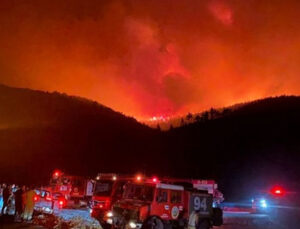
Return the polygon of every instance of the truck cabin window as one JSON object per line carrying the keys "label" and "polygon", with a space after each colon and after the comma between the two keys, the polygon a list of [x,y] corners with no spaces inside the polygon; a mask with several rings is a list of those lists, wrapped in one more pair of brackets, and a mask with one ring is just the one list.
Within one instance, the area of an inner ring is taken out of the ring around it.
{"label": "truck cabin window", "polygon": [[143,201],[152,201],[154,196],[154,187],[149,185],[141,185],[131,184],[127,184],[125,189],[124,196],[125,199],[131,199]]}
{"label": "truck cabin window", "polygon": [[111,181],[97,181],[95,186],[94,193],[95,195],[100,196],[110,196],[111,194],[113,182]]}
{"label": "truck cabin window", "polygon": [[159,203],[164,203],[168,202],[168,191],[164,189],[157,189],[156,201]]}

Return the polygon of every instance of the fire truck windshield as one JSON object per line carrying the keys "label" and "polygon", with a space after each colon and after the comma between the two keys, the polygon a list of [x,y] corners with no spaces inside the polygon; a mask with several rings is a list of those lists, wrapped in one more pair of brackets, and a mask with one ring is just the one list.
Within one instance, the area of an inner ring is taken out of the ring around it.
{"label": "fire truck windshield", "polygon": [[106,181],[100,180],[102,181],[97,181],[95,187],[94,191],[94,195],[101,196],[110,196],[112,191],[113,181],[109,180],[110,181]]}
{"label": "fire truck windshield", "polygon": [[59,177],[50,179],[52,180],[50,180],[50,185],[66,185],[71,183],[71,182],[70,178],[62,176]]}
{"label": "fire truck windshield", "polygon": [[151,185],[145,185],[131,184],[127,184],[125,189],[124,196],[125,199],[131,199],[145,201],[153,201],[154,195],[154,191],[155,187]]}

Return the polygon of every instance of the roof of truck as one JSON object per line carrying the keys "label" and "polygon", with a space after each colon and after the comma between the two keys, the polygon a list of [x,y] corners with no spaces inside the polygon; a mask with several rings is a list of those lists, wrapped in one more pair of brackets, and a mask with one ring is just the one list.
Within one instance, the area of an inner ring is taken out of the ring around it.
{"label": "roof of truck", "polygon": [[156,186],[158,188],[166,189],[175,190],[184,190],[184,187],[179,185],[166,184],[162,183],[157,183]]}

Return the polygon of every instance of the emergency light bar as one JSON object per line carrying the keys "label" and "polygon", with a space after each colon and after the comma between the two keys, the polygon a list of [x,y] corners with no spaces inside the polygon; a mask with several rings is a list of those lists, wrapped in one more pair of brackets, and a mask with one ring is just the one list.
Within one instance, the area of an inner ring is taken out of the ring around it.
{"label": "emergency light bar", "polygon": [[57,178],[62,175],[62,172],[59,170],[55,170],[53,173],[53,177],[56,178]]}
{"label": "emergency light bar", "polygon": [[113,173],[98,173],[97,178],[96,176],[96,180],[104,179],[108,179],[117,180],[117,174]]}

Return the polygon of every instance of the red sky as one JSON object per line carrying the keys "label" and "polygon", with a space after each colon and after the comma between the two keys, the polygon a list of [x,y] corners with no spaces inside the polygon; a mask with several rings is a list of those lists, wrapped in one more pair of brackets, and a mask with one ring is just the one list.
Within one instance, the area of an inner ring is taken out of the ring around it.
{"label": "red sky", "polygon": [[220,107],[263,97],[284,94],[300,94],[300,0],[133,0],[63,0],[0,0],[0,83],[21,87],[53,91],[58,91],[90,98],[125,114],[139,118],[146,118],[154,116],[184,114],[188,112],[198,112],[211,107]]}

